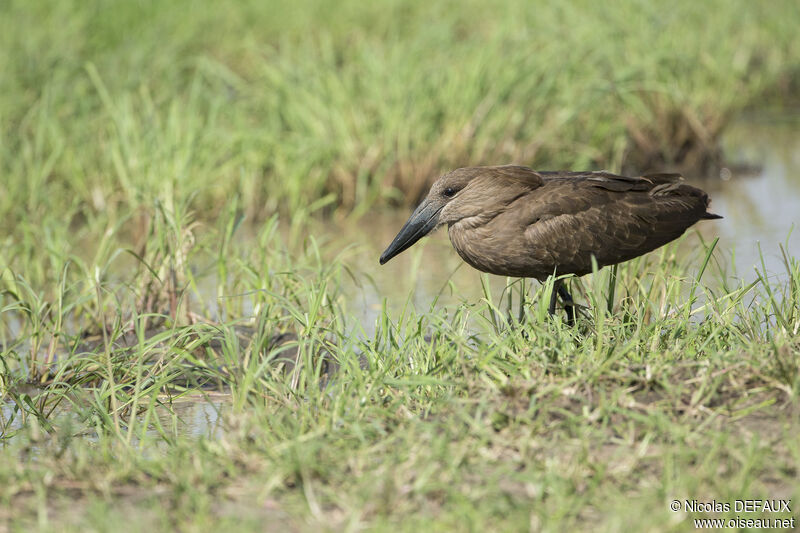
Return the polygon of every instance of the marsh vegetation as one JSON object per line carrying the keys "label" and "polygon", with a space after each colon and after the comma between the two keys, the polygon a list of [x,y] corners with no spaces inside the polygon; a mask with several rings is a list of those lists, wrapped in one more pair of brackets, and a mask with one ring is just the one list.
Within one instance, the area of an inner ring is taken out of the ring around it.
{"label": "marsh vegetation", "polygon": [[[800,266],[796,254],[798,144],[752,133],[773,127],[733,119],[769,109],[773,118],[796,106],[800,75],[797,2],[678,2],[669,8],[644,2],[554,4],[459,2],[354,2],[233,3],[72,1],[54,3],[11,1],[0,4],[0,268],[0,518],[12,530],[211,529],[569,530],[591,523],[599,531],[691,529],[690,516],[668,510],[672,499],[792,498],[799,502]],[[377,257],[411,206],[442,171],[460,166],[512,161],[538,168],[597,168],[633,172],[680,170],[692,179],[703,179],[724,221],[641,258],[570,282],[582,310],[576,328],[546,317],[549,286],[484,276],[461,267],[441,235],[378,272]],[[745,177],[740,163],[766,167],[758,179]],[[780,165],[770,166],[759,143],[769,146]],[[792,122],[771,131],[797,131]]]}

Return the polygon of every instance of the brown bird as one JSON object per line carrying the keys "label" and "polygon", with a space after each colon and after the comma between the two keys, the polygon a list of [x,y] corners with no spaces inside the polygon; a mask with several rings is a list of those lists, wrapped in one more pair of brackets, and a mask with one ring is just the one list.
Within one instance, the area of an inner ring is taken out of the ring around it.
{"label": "brown bird", "polygon": [[[722,218],[706,211],[710,200],[705,192],[682,182],[679,174],[657,174],[638,177],[626,177],[602,171],[586,172],[538,172],[524,166],[506,165],[456,169],[440,177],[381,256],[380,263],[384,264],[441,225],[447,225],[451,243],[463,260],[478,270],[496,275],[534,278],[542,282],[552,275],[572,274],[582,276],[592,271],[592,256],[599,267],[620,263],[647,253],[677,238],[698,220]],[[564,302],[570,324],[574,320],[574,309],[571,297],[558,279],[552,295],[548,312],[554,314],[557,294]]]}

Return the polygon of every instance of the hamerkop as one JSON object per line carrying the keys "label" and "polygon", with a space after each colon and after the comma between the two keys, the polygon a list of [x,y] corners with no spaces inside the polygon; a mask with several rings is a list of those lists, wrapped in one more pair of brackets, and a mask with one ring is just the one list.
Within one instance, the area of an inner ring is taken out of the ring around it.
{"label": "hamerkop", "polygon": [[[462,259],[478,270],[497,275],[531,278],[544,282],[551,275],[572,274],[582,276],[592,271],[592,256],[599,268],[626,261],[651,251],[675,239],[698,220],[722,218],[706,211],[710,200],[704,191],[681,182],[680,174],[661,174],[627,177],[602,171],[588,172],[538,172],[524,166],[506,165],[456,169],[440,177],[381,256],[380,263],[384,264],[439,226],[446,224],[451,242]],[[564,301],[569,323],[575,321],[572,298],[558,280],[551,296],[549,312],[554,314],[557,294]]]}

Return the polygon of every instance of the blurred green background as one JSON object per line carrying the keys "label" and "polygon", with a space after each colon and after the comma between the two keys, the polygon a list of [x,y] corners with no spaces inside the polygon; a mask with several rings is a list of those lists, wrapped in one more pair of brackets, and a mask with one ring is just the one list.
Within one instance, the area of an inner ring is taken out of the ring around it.
{"label": "blurred green background", "polygon": [[357,215],[378,204],[414,203],[440,172],[457,166],[517,162],[539,168],[601,168],[639,172],[668,168],[695,174],[712,171],[719,158],[718,138],[726,123],[742,108],[774,106],[796,98],[800,71],[800,40],[796,36],[800,5],[794,0],[752,1],[599,2],[359,1],[236,2],[68,0],[57,2],[6,0],[0,6],[0,172],[5,189],[0,198],[0,229],[16,237],[24,219],[54,216],[78,226],[91,219],[113,217],[154,201],[181,202],[187,199],[202,218],[215,217],[226,199],[238,194],[247,213],[262,218],[276,211],[292,212],[326,204],[329,211]]}

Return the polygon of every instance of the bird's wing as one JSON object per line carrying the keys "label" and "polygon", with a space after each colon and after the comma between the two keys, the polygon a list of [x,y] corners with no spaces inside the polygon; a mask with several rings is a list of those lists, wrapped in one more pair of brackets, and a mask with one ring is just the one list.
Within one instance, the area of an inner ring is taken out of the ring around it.
{"label": "bird's wing", "polygon": [[521,182],[538,187],[547,181],[559,180],[574,181],[587,181],[596,186],[610,190],[621,192],[631,190],[649,190],[655,186],[680,183],[683,179],[680,174],[651,174],[638,177],[629,177],[615,174],[605,171],[535,171],[528,167],[511,164],[507,165],[488,167],[475,167],[476,171],[490,174],[492,179],[506,179]]}
{"label": "bird's wing", "polygon": [[605,171],[539,171],[542,178],[547,181],[556,180],[585,180],[596,186],[616,191],[639,190],[648,190],[654,186],[680,183],[683,179],[682,175],[670,173],[650,174],[637,177],[631,177],[615,174]]}
{"label": "bird's wing", "polygon": [[595,256],[600,266],[627,260],[652,250],[678,237],[690,226],[702,217],[708,200],[702,191],[681,183],[676,175],[654,177],[628,178],[606,173],[583,173],[582,175],[562,176],[567,179],[546,180],[545,186],[535,192],[527,203],[523,219],[526,240],[532,248],[547,249],[562,272],[587,272],[591,270],[591,255]]}

